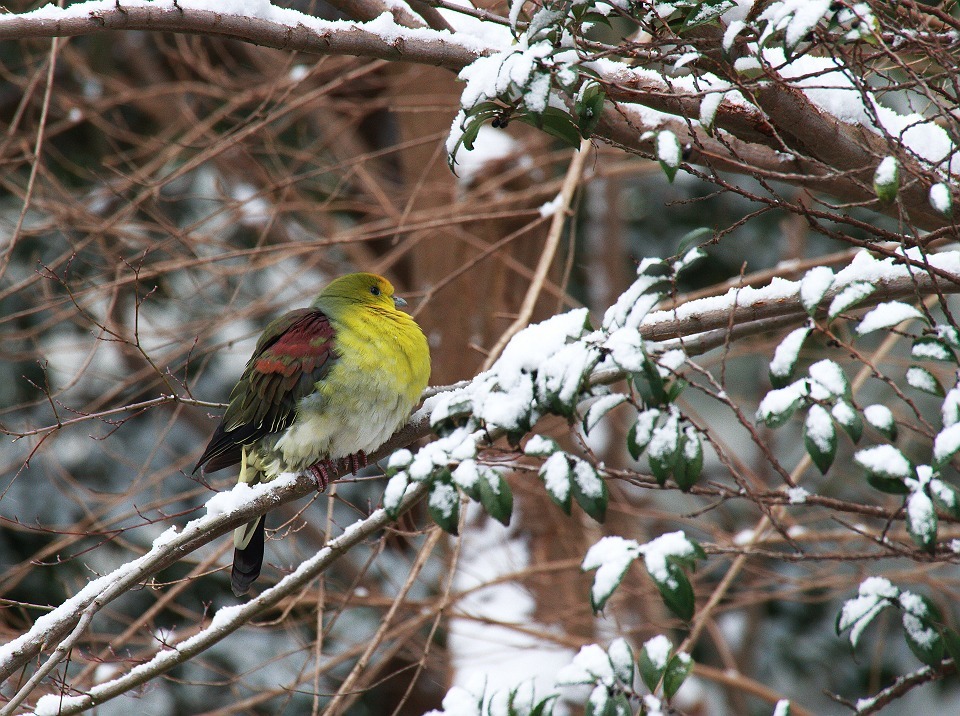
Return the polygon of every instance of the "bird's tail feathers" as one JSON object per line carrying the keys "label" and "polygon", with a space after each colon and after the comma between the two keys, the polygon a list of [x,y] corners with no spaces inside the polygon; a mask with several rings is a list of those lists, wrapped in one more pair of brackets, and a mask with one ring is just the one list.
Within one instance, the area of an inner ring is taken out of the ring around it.
{"label": "bird's tail feathers", "polygon": [[236,529],[234,533],[235,550],[231,575],[231,584],[232,590],[237,597],[246,594],[252,584],[260,574],[264,553],[264,538],[265,534],[264,517],[260,516],[255,522],[248,523]]}

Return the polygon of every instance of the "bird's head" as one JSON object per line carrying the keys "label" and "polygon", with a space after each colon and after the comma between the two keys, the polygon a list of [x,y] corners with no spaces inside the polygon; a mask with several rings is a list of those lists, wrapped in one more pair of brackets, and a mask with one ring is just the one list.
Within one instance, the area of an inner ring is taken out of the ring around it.
{"label": "bird's head", "polygon": [[314,304],[318,305],[332,302],[345,302],[383,310],[393,311],[400,307],[406,306],[406,300],[394,295],[394,287],[388,280],[378,275],[369,273],[354,273],[342,276],[331,282],[320,294]]}

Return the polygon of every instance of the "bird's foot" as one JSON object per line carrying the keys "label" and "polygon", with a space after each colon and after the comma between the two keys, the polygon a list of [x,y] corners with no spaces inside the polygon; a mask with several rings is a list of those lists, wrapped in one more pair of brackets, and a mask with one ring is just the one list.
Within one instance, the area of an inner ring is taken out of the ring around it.
{"label": "bird's foot", "polygon": [[335,461],[328,459],[322,460],[306,468],[316,479],[318,492],[324,492],[331,481],[331,473],[348,470],[354,474],[369,464],[365,451],[360,451]]}
{"label": "bird's foot", "polygon": [[325,491],[330,481],[330,472],[336,471],[337,467],[331,460],[327,459],[318,462],[308,467],[307,469],[317,481],[317,491],[321,493]]}
{"label": "bird's foot", "polygon": [[359,470],[367,466],[368,462],[367,456],[365,452],[361,450],[342,459],[341,463],[344,468],[349,469],[350,473],[355,474]]}

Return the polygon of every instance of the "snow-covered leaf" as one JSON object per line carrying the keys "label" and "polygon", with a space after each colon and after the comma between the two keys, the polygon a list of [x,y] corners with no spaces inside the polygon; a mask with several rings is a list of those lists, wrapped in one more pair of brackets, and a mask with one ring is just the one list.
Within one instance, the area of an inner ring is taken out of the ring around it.
{"label": "snow-covered leaf", "polygon": [[674,408],[664,423],[654,429],[651,439],[647,447],[648,459],[651,470],[659,483],[663,485],[672,473],[676,464],[680,445],[680,435],[679,414]]}
{"label": "snow-covered leaf", "polygon": [[675,482],[684,491],[688,491],[697,481],[703,468],[703,449],[701,439],[697,430],[691,426],[687,426],[683,432],[673,474]]}
{"label": "snow-covered leaf", "polygon": [[868,471],[885,477],[896,478],[903,480],[913,476],[913,467],[909,461],[898,449],[891,445],[880,445],[858,451],[854,456],[854,460]]}
{"label": "snow-covered leaf", "polygon": [[851,630],[849,636],[851,645],[856,648],[863,631],[878,614],[885,608],[892,605],[900,594],[900,590],[884,577],[869,577],[859,585],[857,597],[846,601],[838,615],[835,627],[838,635],[847,629]]}
{"label": "snow-covered leaf", "polygon": [[899,301],[882,302],[867,313],[856,328],[857,334],[861,336],[880,329],[892,327],[906,320],[915,319],[925,320],[923,313],[913,306]]}
{"label": "snow-covered leaf", "polygon": [[831,410],[831,414],[836,421],[840,424],[851,439],[855,443],[859,442],[863,432],[863,421],[857,411],[848,401],[840,399]]}
{"label": "snow-covered leaf", "polygon": [[584,511],[596,521],[602,523],[605,518],[609,495],[606,483],[590,463],[577,457],[571,457],[573,464],[571,485],[573,497]]}
{"label": "snow-covered leaf", "polygon": [[934,441],[933,452],[934,459],[933,465],[936,469],[949,463],[960,450],[960,422],[943,429],[936,437]]}
{"label": "snow-covered leaf", "polygon": [[642,680],[651,692],[655,691],[663,676],[669,662],[673,647],[669,639],[662,635],[658,635],[645,642],[638,657],[638,666]]}
{"label": "snow-covered leaf", "polygon": [[786,387],[769,391],[761,401],[757,411],[757,419],[762,420],[769,428],[776,428],[786,423],[797,409],[803,399],[809,392],[808,381],[799,380]]}
{"label": "snow-covered leaf", "polygon": [[487,467],[481,473],[478,485],[479,501],[490,516],[505,526],[509,524],[512,513],[513,501],[512,491],[498,470]]}
{"label": "snow-covered leaf", "polygon": [[932,478],[928,484],[929,493],[935,505],[940,509],[956,518],[960,518],[960,493],[951,485],[938,478]]}
{"label": "snow-covered leaf", "polygon": [[638,414],[637,420],[628,432],[627,441],[627,448],[634,460],[638,460],[650,441],[659,416],[660,418],[661,411],[655,408],[650,408]]}
{"label": "snow-covered leaf", "polygon": [[940,397],[944,397],[945,393],[944,389],[938,379],[928,370],[920,366],[912,366],[908,368],[905,376],[908,384],[912,387],[923,392]]}
{"label": "snow-covered leaf", "polygon": [[595,543],[587,552],[581,565],[583,571],[597,569],[591,591],[591,604],[595,612],[602,610],[612,593],[620,584],[629,566],[640,554],[640,548],[637,542],[617,536],[608,536]]}
{"label": "snow-covered leaf", "polygon": [[656,585],[666,606],[681,619],[688,620],[692,618],[694,611],[694,597],[692,588],[681,567],[693,567],[696,559],[705,557],[705,553],[699,545],[686,537],[682,531],[665,534],[639,547],[639,551],[643,554],[645,567]]}
{"label": "snow-covered leaf", "polygon": [[566,514],[570,515],[571,505],[571,484],[573,475],[569,460],[563,452],[555,452],[544,462],[539,471],[539,475],[544,482],[548,494],[552,501],[560,507]]}
{"label": "snow-covered leaf", "polygon": [[805,340],[812,330],[812,326],[808,325],[792,330],[780,343],[775,350],[773,359],[769,366],[769,375],[771,383],[775,388],[782,388],[788,384],[793,374],[799,357],[799,353]]}
{"label": "snow-covered leaf", "polygon": [[664,696],[668,699],[672,698],[686,679],[693,667],[693,661],[689,654],[680,651],[671,658],[664,673],[663,684]]}
{"label": "snow-covered leaf", "polygon": [[655,147],[656,155],[662,169],[670,182],[672,183],[682,160],[682,150],[679,140],[673,132],[665,130],[657,133],[655,140]]}
{"label": "snow-covered leaf", "polygon": [[854,281],[843,288],[832,300],[828,309],[828,316],[831,321],[842,313],[852,308],[867,298],[876,290],[876,286],[872,283],[865,281]]}
{"label": "snow-covered leaf", "polygon": [[957,359],[953,349],[946,344],[943,340],[930,336],[924,336],[915,340],[911,349],[911,356],[916,359],[921,360],[932,360],[942,362],[957,363]]}
{"label": "snow-covered leaf", "polygon": [[560,450],[560,446],[555,440],[539,435],[532,435],[524,447],[524,454],[537,457],[549,457]]}
{"label": "snow-covered leaf", "polygon": [[909,495],[906,505],[907,518],[906,522],[907,530],[911,537],[918,546],[925,549],[930,549],[935,543],[937,534],[938,520],[934,507],[933,502],[926,492],[921,489],[913,492]]}
{"label": "snow-covered leaf", "polygon": [[876,404],[865,407],[863,411],[864,417],[871,426],[892,441],[896,440],[897,434],[897,426],[892,413],[886,406]]}
{"label": "snow-covered leaf", "polygon": [[[828,397],[851,398],[851,390],[849,382],[840,365],[833,360],[825,359],[812,364],[807,371],[817,385],[811,386],[811,396],[815,399],[824,399]],[[818,395],[816,388],[821,388],[826,391],[826,395]]]}
{"label": "snow-covered leaf", "polygon": [[816,466],[820,469],[821,473],[826,474],[835,457],[837,446],[837,440],[836,431],[829,413],[821,405],[815,404],[810,407],[805,423],[804,434],[805,448]]}
{"label": "snow-covered leaf", "polygon": [[437,480],[431,486],[428,501],[428,510],[431,517],[437,525],[450,534],[457,535],[459,523],[459,507],[460,497],[456,488],[448,482]]}
{"label": "snow-covered leaf", "polygon": [[899,188],[899,177],[900,171],[899,164],[896,158],[892,156],[887,156],[880,163],[875,172],[873,180],[873,188],[878,198],[883,202],[891,202],[896,198]]}
{"label": "snow-covered leaf", "polygon": [[394,474],[387,483],[383,498],[383,503],[385,511],[392,519],[396,519],[400,503],[409,486],[410,481],[407,472],[400,471]]}
{"label": "snow-covered leaf", "polygon": [[615,408],[628,400],[628,396],[621,393],[614,393],[599,398],[589,407],[583,421],[583,425],[584,433],[588,435],[605,415]]}
{"label": "snow-covered leaf", "polygon": [[934,606],[927,598],[909,591],[903,591],[899,596],[898,601],[903,611],[902,620],[906,642],[913,653],[924,663],[930,666],[938,666],[943,659],[944,645],[941,635],[935,624],[941,620],[938,610]]}
{"label": "snow-covered leaf", "polygon": [[634,677],[634,655],[632,649],[627,641],[623,638],[617,638],[609,646],[607,652],[614,670],[615,675],[620,682],[628,688],[632,688]]}

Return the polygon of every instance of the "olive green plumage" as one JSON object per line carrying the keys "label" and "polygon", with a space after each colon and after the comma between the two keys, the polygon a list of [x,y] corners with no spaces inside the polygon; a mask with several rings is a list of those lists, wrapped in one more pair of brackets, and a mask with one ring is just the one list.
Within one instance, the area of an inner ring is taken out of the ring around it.
{"label": "olive green plumage", "polygon": [[[208,473],[240,463],[240,481],[251,484],[272,480],[282,472],[313,471],[324,488],[326,472],[336,461],[374,451],[404,423],[426,385],[430,374],[429,346],[421,330],[409,315],[397,309],[406,303],[395,296],[392,284],[375,274],[359,273],[344,276],[328,284],[309,308],[294,310],[268,324],[230,397],[228,409],[196,466]],[[232,586],[237,595],[245,593],[260,571],[263,553],[263,517],[236,530]]]}

